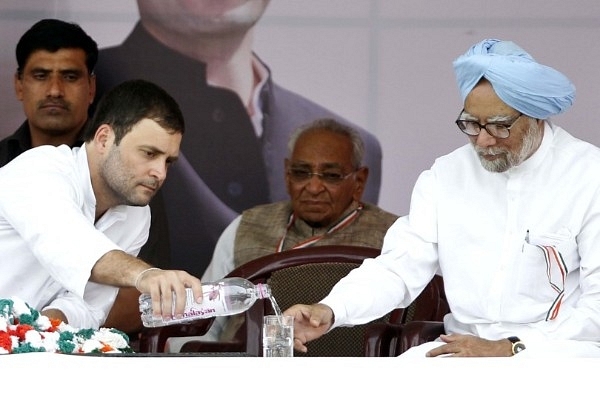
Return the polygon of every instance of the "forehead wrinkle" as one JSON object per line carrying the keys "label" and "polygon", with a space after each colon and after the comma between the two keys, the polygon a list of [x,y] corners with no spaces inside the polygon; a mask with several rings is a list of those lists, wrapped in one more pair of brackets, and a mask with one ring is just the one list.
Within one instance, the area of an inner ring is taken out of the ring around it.
{"label": "forehead wrinkle", "polygon": [[298,160],[296,161],[292,161],[292,166],[299,167],[309,167],[313,169],[321,170],[329,168],[339,168],[343,167],[339,163],[335,162],[329,162],[314,164],[304,161]]}
{"label": "forehead wrinkle", "polygon": [[[511,115],[500,114],[496,114],[498,115],[493,115],[489,117],[485,120],[487,123],[496,123],[501,122],[503,123],[511,120],[515,117]],[[476,117],[465,111],[464,110],[460,117],[466,120],[468,120],[479,121],[480,120]]]}

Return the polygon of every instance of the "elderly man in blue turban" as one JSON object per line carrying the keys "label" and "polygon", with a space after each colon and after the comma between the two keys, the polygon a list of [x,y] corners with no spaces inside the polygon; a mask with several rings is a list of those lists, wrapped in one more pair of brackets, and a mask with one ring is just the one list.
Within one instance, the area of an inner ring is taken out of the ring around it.
{"label": "elderly man in blue turban", "polygon": [[421,174],[414,188],[409,215],[399,218],[386,234],[381,255],[364,263],[336,285],[330,294],[318,304],[293,306],[284,312],[296,317],[295,346],[298,351],[307,351],[307,342],[338,326],[361,324],[379,317],[397,307],[407,307],[419,294],[436,273],[442,275],[451,312],[444,317],[444,334],[434,341],[410,349],[403,356],[515,356],[523,357],[574,356],[600,356],[600,149],[574,137],[550,121],[550,117],[566,110],[573,104],[575,88],[563,74],[534,60],[529,54],[512,42],[489,39],[476,44],[453,63],[463,103],[456,124],[469,140],[468,144],[436,160],[432,167]]}

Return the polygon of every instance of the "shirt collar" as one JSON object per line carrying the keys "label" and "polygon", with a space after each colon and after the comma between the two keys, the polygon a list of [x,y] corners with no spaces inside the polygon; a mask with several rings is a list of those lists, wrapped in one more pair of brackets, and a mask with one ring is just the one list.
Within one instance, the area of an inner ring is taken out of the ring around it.
{"label": "shirt collar", "polygon": [[77,168],[79,173],[81,187],[83,188],[84,203],[84,211],[87,217],[94,221],[95,219],[95,215],[96,199],[93,190],[89,168],[85,143],[80,147],[75,147],[71,150],[75,156]]}
{"label": "shirt collar", "polygon": [[262,109],[263,107],[261,95],[262,91],[270,77],[270,71],[262,61],[253,53],[252,58],[253,75],[257,78],[258,82],[254,87],[249,106],[248,107],[248,112],[254,127],[257,137],[261,137],[263,132],[263,121],[264,115]]}

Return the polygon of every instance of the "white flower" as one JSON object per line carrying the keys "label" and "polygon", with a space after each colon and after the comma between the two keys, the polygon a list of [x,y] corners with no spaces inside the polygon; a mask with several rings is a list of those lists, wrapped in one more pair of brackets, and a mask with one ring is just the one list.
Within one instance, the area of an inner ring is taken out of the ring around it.
{"label": "white flower", "polygon": [[11,348],[14,349],[19,347],[19,338],[16,336],[11,335],[10,337],[11,339]]}
{"label": "white flower", "polygon": [[30,315],[31,315],[31,312],[29,307],[25,302],[18,298],[14,297],[10,298],[13,302],[13,313],[15,316],[19,316],[23,314]]}
{"label": "white flower", "polygon": [[25,342],[36,348],[39,348],[43,346],[42,338],[41,333],[35,330],[30,330],[25,333]]}
{"label": "white flower", "polygon": [[121,334],[113,332],[108,328],[100,328],[99,331],[95,332],[92,338],[100,341],[110,346],[115,349],[120,349],[127,348],[128,344],[125,338]]}
{"label": "white flower", "polygon": [[90,339],[86,341],[85,341],[82,346],[81,348],[84,353],[90,353],[94,351],[94,350],[98,350],[102,348],[103,344],[99,341],[94,339]]}
{"label": "white flower", "polygon": [[61,321],[61,322],[57,328],[60,332],[71,332],[76,333],[78,330],[71,326]]}
{"label": "white flower", "polygon": [[52,327],[50,320],[47,316],[41,315],[35,320],[38,330],[46,331]]}
{"label": "white flower", "polygon": [[60,336],[60,332],[43,332],[42,335],[43,339],[42,340],[43,346],[46,350],[48,352],[56,352],[58,349],[58,341]]}
{"label": "white flower", "polygon": [[6,332],[8,331],[8,322],[6,318],[2,316],[0,316],[0,330]]}

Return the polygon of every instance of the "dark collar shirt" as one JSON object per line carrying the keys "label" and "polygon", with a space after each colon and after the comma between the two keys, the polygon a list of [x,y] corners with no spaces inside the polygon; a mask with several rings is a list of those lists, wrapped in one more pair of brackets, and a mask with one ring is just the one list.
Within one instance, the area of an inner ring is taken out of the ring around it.
{"label": "dark collar shirt", "polygon": [[25,121],[13,134],[0,141],[0,167],[2,167],[22,153],[31,148],[31,140],[29,128],[27,121]]}
{"label": "dark collar shirt", "polygon": [[[27,119],[13,134],[0,141],[0,168],[24,152],[32,148],[30,129]],[[79,140],[71,147],[79,147],[83,144],[83,140]]]}

